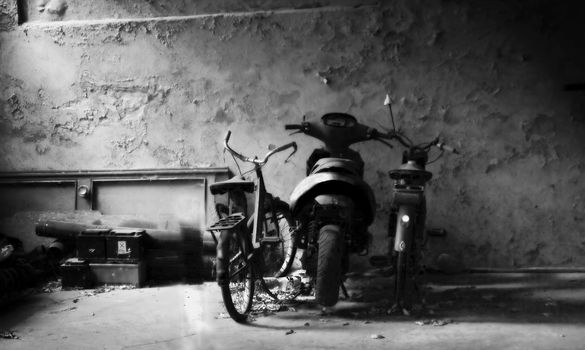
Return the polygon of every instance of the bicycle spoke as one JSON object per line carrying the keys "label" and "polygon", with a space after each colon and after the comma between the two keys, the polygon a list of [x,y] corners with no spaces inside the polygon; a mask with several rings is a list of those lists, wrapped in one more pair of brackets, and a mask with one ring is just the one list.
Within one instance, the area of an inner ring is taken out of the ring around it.
{"label": "bicycle spoke", "polygon": [[233,262],[242,256],[242,255],[241,251],[238,251],[238,252],[235,256],[231,258],[229,263],[231,264],[229,265],[233,264]]}
{"label": "bicycle spoke", "polygon": [[238,269],[232,273],[230,273],[229,279],[232,280],[232,278],[236,276],[242,272],[243,271],[247,271],[248,264],[244,264],[243,266],[238,267]]}

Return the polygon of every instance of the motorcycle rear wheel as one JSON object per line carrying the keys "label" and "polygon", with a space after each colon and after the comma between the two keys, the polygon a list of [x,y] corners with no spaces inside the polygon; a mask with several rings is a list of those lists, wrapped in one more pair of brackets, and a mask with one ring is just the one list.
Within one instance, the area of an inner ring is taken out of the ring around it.
{"label": "motorcycle rear wheel", "polygon": [[340,228],[338,225],[325,225],[320,230],[318,244],[318,254],[316,280],[315,287],[315,296],[318,303],[324,306],[333,306],[338,302],[339,296],[339,291],[342,275],[342,260],[344,252],[345,241]]}

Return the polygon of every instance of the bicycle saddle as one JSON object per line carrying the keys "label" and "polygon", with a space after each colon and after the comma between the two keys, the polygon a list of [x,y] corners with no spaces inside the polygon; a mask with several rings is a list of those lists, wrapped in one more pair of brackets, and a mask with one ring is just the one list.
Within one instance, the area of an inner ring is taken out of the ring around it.
{"label": "bicycle saddle", "polygon": [[249,181],[241,178],[241,177],[236,176],[228,180],[214,183],[210,185],[210,190],[213,195],[219,194],[223,194],[230,191],[235,190],[240,190],[245,192],[250,193],[254,192],[255,185],[253,181]]}

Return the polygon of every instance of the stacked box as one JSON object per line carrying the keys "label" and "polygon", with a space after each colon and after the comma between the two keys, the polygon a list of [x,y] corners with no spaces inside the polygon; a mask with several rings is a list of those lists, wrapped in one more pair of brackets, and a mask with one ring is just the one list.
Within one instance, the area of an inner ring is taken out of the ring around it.
{"label": "stacked box", "polygon": [[79,233],[77,240],[77,258],[91,262],[106,262],[106,236],[112,231],[108,229],[88,229]]}
{"label": "stacked box", "polygon": [[89,265],[88,261],[80,260],[76,258],[72,258],[65,261],[60,267],[62,278],[62,286],[64,289],[75,288],[89,288],[93,287],[95,280]]}
{"label": "stacked box", "polygon": [[142,260],[143,256],[143,239],[146,231],[140,231],[129,229],[128,230],[122,229],[114,229],[106,237],[106,257],[108,262],[127,263],[136,263]]}
{"label": "stacked box", "polygon": [[137,287],[141,287],[146,279],[146,266],[144,262],[139,262],[137,263],[106,263],[102,264],[98,263],[94,263],[90,264],[91,271],[96,281],[100,284],[130,284]]}

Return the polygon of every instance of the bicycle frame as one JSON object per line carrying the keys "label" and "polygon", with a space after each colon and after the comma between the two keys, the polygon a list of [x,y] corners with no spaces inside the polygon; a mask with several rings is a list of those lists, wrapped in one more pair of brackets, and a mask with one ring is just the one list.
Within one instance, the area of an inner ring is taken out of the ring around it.
{"label": "bicycle frame", "polygon": [[[254,214],[252,215],[253,221],[253,227],[251,240],[253,244],[253,248],[258,249],[261,243],[264,238],[262,234],[262,226],[265,222],[264,218],[266,214],[265,207],[266,197],[271,196],[267,193],[263,176],[261,169],[261,165],[255,164],[255,170],[256,175],[254,197]],[[278,225],[278,223],[274,221],[274,217],[272,216],[274,224]],[[268,232],[267,226],[264,232]],[[272,209],[272,202],[271,207]]]}

